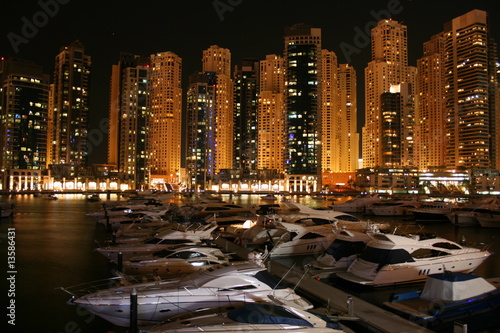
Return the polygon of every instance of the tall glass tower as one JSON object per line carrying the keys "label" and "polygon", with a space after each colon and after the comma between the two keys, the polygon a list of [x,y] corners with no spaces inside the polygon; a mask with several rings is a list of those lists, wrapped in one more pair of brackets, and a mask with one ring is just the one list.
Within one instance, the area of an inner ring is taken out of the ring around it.
{"label": "tall glass tower", "polygon": [[56,56],[53,89],[53,107],[49,111],[49,117],[52,122],[49,145],[50,153],[50,164],[67,164],[73,166],[87,166],[88,156],[87,142],[88,124],[89,98],[91,57],[85,53],[85,47],[80,41],[76,41],[60,49],[60,53]]}
{"label": "tall glass tower", "polygon": [[490,35],[487,12],[479,10],[473,10],[445,24],[444,33],[445,101],[446,133],[445,164],[448,168],[463,167],[467,169],[479,169],[498,168],[498,100],[496,95],[498,91],[498,79],[496,71],[497,56],[496,46]]}
{"label": "tall glass tower", "polygon": [[284,44],[285,86],[287,141],[286,171],[288,180],[288,189],[295,192],[306,192],[315,191],[321,188],[321,149],[320,145],[321,119],[319,100],[320,88],[320,80],[319,75],[321,64],[321,29],[301,24],[285,28]]}
{"label": "tall glass tower", "polygon": [[47,148],[47,143],[49,75],[43,73],[43,68],[31,62],[12,58],[7,59],[1,58],[0,64],[0,169],[25,169],[40,170],[46,168]]}

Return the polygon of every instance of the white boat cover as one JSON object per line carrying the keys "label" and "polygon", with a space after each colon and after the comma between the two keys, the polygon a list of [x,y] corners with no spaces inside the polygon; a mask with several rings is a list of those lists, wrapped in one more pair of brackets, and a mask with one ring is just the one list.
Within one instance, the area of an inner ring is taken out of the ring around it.
{"label": "white boat cover", "polygon": [[496,290],[494,286],[486,281],[485,279],[476,275],[463,273],[446,273],[442,274],[433,274],[429,275],[423,289],[420,298],[427,300],[437,300],[446,302],[459,301],[490,292]]}

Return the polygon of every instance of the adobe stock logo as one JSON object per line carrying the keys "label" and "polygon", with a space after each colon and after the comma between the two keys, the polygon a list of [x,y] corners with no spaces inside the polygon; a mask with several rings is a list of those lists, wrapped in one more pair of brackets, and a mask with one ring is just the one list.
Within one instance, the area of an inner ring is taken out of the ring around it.
{"label": "adobe stock logo", "polygon": [[224,13],[230,11],[228,12],[232,12],[235,8],[237,6],[241,4],[243,0],[224,0],[226,1],[218,0],[214,0],[212,4],[213,4],[215,10],[221,22],[224,20]]}
{"label": "adobe stock logo", "polygon": [[33,14],[31,20],[25,16],[21,18],[22,25],[20,33],[8,32],[7,37],[10,42],[15,53],[19,53],[19,46],[22,44],[26,44],[39,33],[39,29],[45,27],[49,21],[49,18],[52,18],[58,14],[60,5],[68,4],[71,0],[46,0],[48,1],[39,0],[37,3],[41,9]]}

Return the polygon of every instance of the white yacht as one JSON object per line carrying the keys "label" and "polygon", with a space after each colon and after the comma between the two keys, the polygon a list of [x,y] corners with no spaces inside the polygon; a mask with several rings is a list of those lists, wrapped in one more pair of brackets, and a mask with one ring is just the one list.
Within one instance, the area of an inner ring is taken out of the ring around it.
{"label": "white yacht", "polygon": [[222,311],[249,303],[258,303],[269,302],[268,295],[293,303],[300,308],[311,309],[312,305],[306,300],[297,295],[292,289],[280,283],[279,279],[271,275],[264,267],[252,262],[241,262],[237,263],[220,265],[190,274],[182,278],[122,286],[118,286],[92,293],[79,296],[77,291],[73,291],[68,288],[66,290],[74,295],[69,303],[77,305],[115,325],[130,326],[130,314],[131,294],[135,291],[137,298],[137,317],[139,325],[144,325],[158,323],[178,315],[209,309],[218,309]]}
{"label": "white yacht", "polygon": [[416,200],[388,200],[375,203],[366,207],[366,211],[365,214],[372,214],[376,216],[400,216],[411,215],[413,209],[420,207],[422,203]]}
{"label": "white yacht", "polygon": [[110,261],[117,262],[121,252],[123,260],[129,259],[130,257],[140,255],[156,252],[174,245],[185,244],[198,244],[205,240],[211,239],[212,233],[218,226],[214,224],[208,224],[196,230],[189,231],[173,230],[167,230],[159,234],[154,237],[138,243],[110,245],[111,246],[97,248],[96,250],[110,260]]}
{"label": "white yacht", "polygon": [[442,273],[446,271],[455,272],[472,272],[492,254],[488,250],[471,247],[467,247],[443,238],[421,236],[417,234],[409,236],[390,234],[374,233],[371,240],[358,258],[349,266],[348,271],[336,274],[342,279],[359,284],[373,286],[379,286],[415,282],[425,280],[429,274]]}
{"label": "white yacht", "polygon": [[369,221],[364,221],[353,215],[344,212],[328,209],[324,210],[314,209],[307,206],[296,203],[293,204],[300,210],[289,214],[278,214],[279,217],[286,222],[295,223],[299,222],[305,224],[323,224],[327,223],[330,224],[335,223],[340,228],[344,228],[350,230],[363,231],[372,230],[375,226],[379,229],[385,229],[389,227],[387,224],[375,224]]}
{"label": "white yacht", "polygon": [[336,237],[332,244],[328,247],[324,253],[318,256],[316,260],[309,263],[310,266],[314,269],[328,270],[335,269],[346,269],[355,261],[371,239],[370,234],[364,232],[360,232],[347,230],[337,230]]}
{"label": "white yacht", "polygon": [[336,236],[334,228],[331,224],[315,225],[308,226],[297,223],[292,223],[280,222],[280,226],[286,230],[286,232],[279,236],[281,237],[270,240],[271,244],[270,245],[271,248],[269,254],[271,258],[304,255],[311,255],[323,253],[332,243]]}
{"label": "white yacht", "polygon": [[468,205],[458,208],[452,210],[447,216],[451,223],[458,227],[462,227],[479,226],[480,224],[477,218],[477,215],[483,212],[487,212],[492,209],[495,209],[499,207],[496,197],[491,197],[476,203],[472,203]]}
{"label": "white yacht", "polygon": [[491,209],[485,211],[476,213],[476,217],[481,227],[488,228],[500,228],[500,209]]}
{"label": "white yacht", "polygon": [[366,206],[370,205],[376,202],[379,202],[383,199],[377,193],[372,195],[362,196],[351,199],[343,203],[339,204],[335,204],[331,206],[332,209],[338,211],[349,213],[364,213]]}
{"label": "white yacht", "polygon": [[123,272],[130,275],[153,275],[162,278],[171,278],[192,273],[201,269],[228,262],[229,260],[220,249],[215,247],[195,245],[196,246],[181,246],[164,249],[149,255],[133,257],[123,262]]}
{"label": "white yacht", "polygon": [[417,208],[410,210],[414,217],[416,221],[419,221],[421,223],[429,223],[444,222],[449,221],[447,215],[455,208],[459,206],[457,202],[435,201],[430,201],[428,202],[423,202],[421,206]]}
{"label": "white yacht", "polygon": [[248,303],[240,307],[221,313],[219,312],[195,315],[185,316],[169,323],[159,325],[140,332],[147,333],[165,333],[180,332],[184,333],[193,332],[206,332],[217,333],[240,332],[254,333],[261,332],[269,333],[280,332],[321,333],[335,333],[345,332],[342,326],[327,317],[311,311],[307,311],[296,306],[281,302],[277,302],[271,306],[268,304],[252,303]]}

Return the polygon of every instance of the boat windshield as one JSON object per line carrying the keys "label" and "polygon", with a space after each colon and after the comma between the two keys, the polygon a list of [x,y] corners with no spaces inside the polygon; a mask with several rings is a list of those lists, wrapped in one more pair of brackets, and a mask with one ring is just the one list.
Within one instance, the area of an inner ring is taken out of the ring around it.
{"label": "boat windshield", "polygon": [[366,245],[364,242],[360,241],[352,242],[339,239],[335,239],[334,241],[326,251],[326,253],[333,256],[335,260],[339,260],[346,257],[350,256],[354,254],[358,254],[362,252]]}
{"label": "boat windshield", "polygon": [[[242,307],[231,310],[227,313],[228,318],[237,322],[252,324],[272,324],[291,325],[307,327],[313,327],[315,326],[304,317],[300,317],[289,310],[280,306],[274,305],[254,303],[247,303]],[[325,322],[326,327],[333,329],[342,330],[341,326],[327,317],[316,313],[307,311],[308,317],[316,316]]]}
{"label": "boat windshield", "polygon": [[284,289],[288,287],[282,283],[277,277],[272,275],[266,270],[262,270],[258,272],[257,272],[254,277],[260,281],[264,283],[273,289]]}
{"label": "boat windshield", "polygon": [[411,255],[407,251],[403,249],[390,249],[392,250],[375,248],[367,246],[361,254],[360,258],[366,261],[379,264],[379,268],[380,268],[386,265],[403,263],[408,262],[413,262],[415,261]]}

